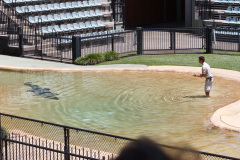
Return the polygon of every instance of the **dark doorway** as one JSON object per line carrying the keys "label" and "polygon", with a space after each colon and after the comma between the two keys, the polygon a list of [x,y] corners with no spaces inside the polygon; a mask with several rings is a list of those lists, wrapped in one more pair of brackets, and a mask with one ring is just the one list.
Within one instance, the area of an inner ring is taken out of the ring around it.
{"label": "dark doorway", "polygon": [[147,0],[149,1],[143,0],[127,0],[125,1],[126,21],[126,28],[133,28],[141,26],[152,26],[156,25],[161,26],[170,24],[178,26],[178,25],[183,24],[184,26],[185,16],[185,0]]}

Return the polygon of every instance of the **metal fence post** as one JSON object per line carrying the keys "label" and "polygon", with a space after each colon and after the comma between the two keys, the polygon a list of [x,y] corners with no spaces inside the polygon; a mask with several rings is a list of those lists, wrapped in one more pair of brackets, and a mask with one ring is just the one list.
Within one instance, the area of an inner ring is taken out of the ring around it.
{"label": "metal fence post", "polygon": [[112,51],[114,51],[114,49],[115,37],[113,33],[112,38]]}
{"label": "metal fence post", "polygon": [[0,114],[0,129],[1,129],[0,133],[1,131],[0,136],[0,160],[3,160],[3,147],[2,144],[3,146],[2,135],[2,131],[1,127],[2,129],[1,120],[2,120],[1,117],[2,117]]}
{"label": "metal fence post", "polygon": [[176,30],[172,29],[170,31],[170,50],[174,50],[174,52],[176,48],[175,43],[176,45],[175,40],[175,31]]}
{"label": "metal fence post", "polygon": [[37,35],[36,26],[35,29],[35,51],[34,55],[38,54],[37,53]]}
{"label": "metal fence post", "polygon": [[238,52],[240,52],[240,32],[238,30]]}
{"label": "metal fence post", "polygon": [[79,57],[81,57],[81,38],[78,36],[73,36],[72,39],[72,62],[74,63],[75,60]]}
{"label": "metal fence post", "polygon": [[20,27],[18,27],[19,39],[19,52],[20,52],[19,56],[24,56],[24,52],[23,43],[23,37],[22,28]]}
{"label": "metal fence post", "polygon": [[65,156],[64,155],[65,159],[65,160],[69,160],[70,159],[69,150],[69,128],[64,127],[64,144],[65,144],[64,148]]}
{"label": "metal fence post", "polygon": [[213,53],[212,44],[212,30],[213,32],[212,26],[208,25],[206,29],[206,53]]}
{"label": "metal fence post", "polygon": [[143,31],[142,27],[138,27],[136,28],[137,36],[137,55],[142,55],[143,51]]}

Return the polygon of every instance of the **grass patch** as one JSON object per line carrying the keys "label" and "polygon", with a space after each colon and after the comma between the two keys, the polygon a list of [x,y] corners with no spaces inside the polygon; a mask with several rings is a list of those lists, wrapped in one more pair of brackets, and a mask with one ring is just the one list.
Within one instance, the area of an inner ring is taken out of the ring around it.
{"label": "grass patch", "polygon": [[123,58],[137,55],[137,52],[132,52],[130,53],[120,54],[119,58]]}
{"label": "grass patch", "polygon": [[224,52],[220,52],[217,54],[230,55],[235,55],[240,56],[240,52],[232,52],[222,51]]}
{"label": "grass patch", "polygon": [[142,64],[150,66],[157,65],[155,66],[162,65],[169,65],[188,66],[195,66],[199,67],[202,65],[198,63],[198,57],[202,55],[206,57],[206,62],[213,68],[219,68],[240,71],[240,56],[219,55],[215,54],[171,54],[167,55],[149,55],[135,56],[118,60],[116,61],[111,61],[100,63],[100,65],[113,64]]}

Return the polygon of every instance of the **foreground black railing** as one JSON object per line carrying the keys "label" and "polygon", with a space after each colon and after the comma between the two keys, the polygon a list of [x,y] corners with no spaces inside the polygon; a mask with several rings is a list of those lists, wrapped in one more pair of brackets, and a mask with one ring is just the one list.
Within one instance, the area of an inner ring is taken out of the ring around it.
{"label": "foreground black railing", "polygon": [[[107,134],[66,126],[20,117],[2,113],[0,113],[0,128],[4,127],[8,132],[8,134],[1,133],[0,139],[1,143],[0,147],[1,159],[4,160],[9,160],[7,159],[15,160],[26,159],[24,160],[45,159],[49,160],[62,159],[66,160],[73,159],[81,159],[98,160],[96,159],[107,160],[114,159],[120,152],[129,142],[134,141],[133,139]],[[161,148],[171,156],[172,156],[177,152],[184,153],[182,158],[188,158],[194,155],[195,156],[199,157],[199,159],[210,160],[238,160],[240,159],[224,156],[203,152],[194,151],[166,145],[160,145]]]}

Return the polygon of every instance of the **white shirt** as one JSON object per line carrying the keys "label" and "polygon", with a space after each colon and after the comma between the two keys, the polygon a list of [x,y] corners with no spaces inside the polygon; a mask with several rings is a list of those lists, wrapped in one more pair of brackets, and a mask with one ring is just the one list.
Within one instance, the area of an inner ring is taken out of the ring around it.
{"label": "white shirt", "polygon": [[205,62],[204,62],[202,66],[202,74],[205,74],[205,78],[208,78],[213,77],[213,74],[212,74],[210,66]]}

